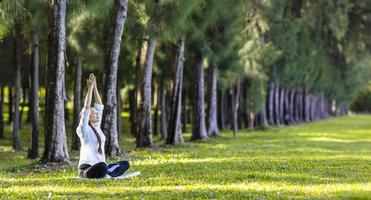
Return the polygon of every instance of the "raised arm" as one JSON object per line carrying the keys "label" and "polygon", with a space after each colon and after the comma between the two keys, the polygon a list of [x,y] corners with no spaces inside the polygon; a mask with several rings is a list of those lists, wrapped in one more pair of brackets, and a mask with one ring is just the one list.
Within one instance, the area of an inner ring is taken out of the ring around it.
{"label": "raised arm", "polygon": [[89,79],[87,81],[88,89],[84,104],[85,109],[90,109],[92,98],[92,93],[95,86],[94,87],[95,83],[95,82],[93,78],[93,77],[92,73],[89,77]]}
{"label": "raised arm", "polygon": [[89,132],[87,131],[89,120],[90,110],[92,98],[92,95],[95,83],[91,75],[87,81],[88,90],[86,95],[84,104],[84,108],[82,109],[80,122],[79,125],[76,130],[78,136],[82,139],[86,138],[87,136],[85,135]]}
{"label": "raised arm", "polygon": [[96,79],[94,75],[93,74],[94,78],[94,83],[95,81],[94,88],[94,95],[95,103],[102,104],[102,102],[99,92],[97,88]]}

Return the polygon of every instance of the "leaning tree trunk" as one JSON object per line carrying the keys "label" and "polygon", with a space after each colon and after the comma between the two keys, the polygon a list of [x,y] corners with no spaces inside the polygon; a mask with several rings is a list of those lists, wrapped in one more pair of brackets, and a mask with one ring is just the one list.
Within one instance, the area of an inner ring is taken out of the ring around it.
{"label": "leaning tree trunk", "polygon": [[120,48],[123,31],[127,13],[128,4],[128,0],[115,0],[113,9],[112,24],[112,28],[109,35],[109,39],[107,49],[105,68],[104,102],[105,107],[103,117],[103,131],[107,134],[106,147],[106,153],[110,156],[115,156],[120,154],[120,150],[118,141],[117,118],[117,105],[118,101],[117,96],[117,83],[118,63],[120,52]]}
{"label": "leaning tree trunk", "polygon": [[13,121],[12,140],[12,144],[14,149],[19,150],[21,149],[20,142],[20,135],[19,130],[20,122],[19,115],[20,117],[19,108],[20,101],[21,87],[21,45],[20,40],[21,36],[20,29],[20,24],[16,22],[14,29],[14,53],[15,75],[15,85],[13,109],[14,110],[13,117]]}
{"label": "leaning tree trunk", "polygon": [[4,138],[4,126],[5,128],[4,119],[3,111],[4,105],[4,87],[2,84],[0,87],[0,139]]}
{"label": "leaning tree trunk", "polygon": [[155,49],[157,41],[157,36],[153,35],[150,39],[150,43],[147,51],[146,62],[143,71],[143,76],[141,92],[140,112],[139,127],[136,144],[137,148],[149,147],[153,146],[152,138],[151,121],[151,100],[152,72],[153,64]]}
{"label": "leaning tree trunk", "polygon": [[185,58],[184,57],[185,42],[185,38],[183,35],[180,40],[178,45],[177,54],[176,69],[174,79],[174,85],[172,91],[170,114],[169,126],[168,131],[169,129],[168,135],[166,141],[167,144],[173,144],[181,142],[182,144],[184,141],[182,136],[181,121],[182,96],[183,75],[183,71]]}
{"label": "leaning tree trunk", "polygon": [[32,30],[31,35],[31,85],[30,94],[29,92],[31,103],[31,107],[30,112],[32,113],[31,117],[32,125],[32,131],[30,139],[30,143],[28,151],[28,158],[34,159],[38,157],[39,155],[38,149],[39,145],[38,141],[39,139],[39,120],[38,122],[39,114],[38,110],[39,106],[39,99],[38,95],[39,85],[39,44],[38,35],[34,32]]}
{"label": "leaning tree trunk", "polygon": [[192,127],[192,135],[191,139],[194,140],[202,140],[204,141],[208,139],[205,122],[205,105],[204,100],[205,96],[204,85],[204,70],[203,63],[204,59],[202,55],[198,55],[197,58],[197,64],[196,69],[197,77],[194,89],[193,98],[193,113],[192,122],[193,120]]}
{"label": "leaning tree trunk", "polygon": [[82,65],[82,59],[80,54],[78,54],[77,57],[77,63],[75,71],[74,93],[73,106],[73,117],[72,136],[72,150],[79,150],[80,146],[80,143],[79,138],[76,132],[76,129],[78,125],[80,117],[79,117],[81,106],[81,93]]}
{"label": "leaning tree trunk", "polygon": [[213,137],[218,135],[219,133],[218,125],[217,120],[217,70],[215,65],[217,64],[213,63],[210,65],[209,74],[209,93],[210,91],[208,106],[208,136]]}
{"label": "leaning tree trunk", "polygon": [[166,140],[168,134],[167,131],[167,116],[166,101],[167,103],[166,97],[167,95],[166,90],[164,86],[164,84],[162,81],[160,88],[160,105],[161,115],[160,130],[161,138],[162,140]]}
{"label": "leaning tree trunk", "polygon": [[232,130],[234,135],[236,135],[238,127],[238,111],[240,95],[240,84],[238,81],[235,86],[232,90],[231,94],[232,112]]}
{"label": "leaning tree trunk", "polygon": [[40,161],[44,163],[49,162],[69,162],[70,158],[69,157],[66,140],[65,126],[64,99],[65,54],[65,23],[67,0],[55,0],[50,4],[51,8],[50,34],[48,38],[49,42],[47,75],[46,82],[45,126],[45,143],[43,155]]}

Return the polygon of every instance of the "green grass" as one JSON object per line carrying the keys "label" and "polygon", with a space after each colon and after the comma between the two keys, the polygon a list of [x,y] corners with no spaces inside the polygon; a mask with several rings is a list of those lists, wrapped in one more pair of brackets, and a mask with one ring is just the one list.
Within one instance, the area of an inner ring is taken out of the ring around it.
{"label": "green grass", "polygon": [[[262,131],[253,131],[241,130],[235,138],[230,131],[222,132],[222,138],[211,139],[208,143],[191,142],[173,147],[162,146],[163,152],[142,150],[134,150],[134,140],[128,133],[128,124],[124,123],[121,147],[128,151],[132,159],[130,171],[142,171],[141,176],[119,181],[102,180],[76,181],[66,179],[77,175],[77,166],[78,152],[71,153],[72,163],[68,165],[53,164],[49,165],[39,165],[34,161],[26,160],[26,151],[14,152],[11,148],[9,138],[9,127],[7,127],[7,140],[0,141],[0,199],[32,199],[39,198],[44,199],[50,197],[54,199],[94,199],[121,198],[170,199],[276,199],[366,199],[371,197],[371,116],[347,116],[296,126],[276,128],[272,128]],[[29,127],[25,125],[22,133],[23,145],[26,148]],[[184,137],[189,140],[189,133]],[[156,137],[157,144],[161,144]]]}

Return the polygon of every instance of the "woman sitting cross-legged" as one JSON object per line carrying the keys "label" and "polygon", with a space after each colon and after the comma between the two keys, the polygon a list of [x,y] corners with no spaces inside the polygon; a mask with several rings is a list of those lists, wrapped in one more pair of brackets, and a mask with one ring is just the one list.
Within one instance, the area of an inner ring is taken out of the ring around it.
{"label": "woman sitting cross-legged", "polygon": [[[121,175],[128,170],[129,166],[129,161],[120,161],[120,162],[107,165],[106,163],[104,147],[106,138],[100,127],[102,118],[103,108],[102,102],[96,85],[96,77],[91,73],[87,81],[88,89],[87,94],[85,100],[84,107],[81,112],[80,117],[80,122],[76,130],[81,142],[80,155],[78,167],[79,171],[79,176],[83,178],[93,178],[116,177]],[[93,93],[94,93],[95,102],[94,107],[90,107]]]}

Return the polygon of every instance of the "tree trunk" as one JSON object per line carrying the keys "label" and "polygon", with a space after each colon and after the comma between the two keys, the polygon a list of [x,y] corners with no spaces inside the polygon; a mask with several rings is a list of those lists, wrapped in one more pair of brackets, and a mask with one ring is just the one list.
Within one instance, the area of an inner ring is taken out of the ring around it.
{"label": "tree trunk", "polygon": [[268,92],[268,107],[267,105],[268,111],[268,121],[270,125],[273,125],[274,123],[274,88],[275,84],[272,82],[270,82]]}
{"label": "tree trunk", "polygon": [[81,105],[81,96],[82,68],[82,59],[80,54],[78,54],[77,57],[77,63],[75,71],[74,93],[73,106],[73,117],[72,136],[72,150],[79,150],[80,146],[80,141],[78,136],[76,132],[76,129],[78,125],[80,117]]}
{"label": "tree trunk", "polygon": [[4,127],[5,129],[4,118],[3,112],[4,104],[4,87],[2,84],[0,87],[0,139],[3,139],[4,137]]}
{"label": "tree trunk", "polygon": [[155,107],[153,119],[153,135],[158,135],[158,120],[160,105],[159,101],[158,103],[159,98],[158,98],[160,94],[159,95],[158,89],[158,85],[154,85],[154,90],[153,94],[154,102],[154,107]]}
{"label": "tree trunk", "polygon": [[210,91],[208,106],[208,136],[211,137],[217,136],[219,133],[218,125],[217,120],[217,70],[215,65],[217,64],[213,63],[209,66],[209,93]]}
{"label": "tree trunk", "polygon": [[167,118],[166,101],[167,103],[166,96],[166,90],[164,86],[164,84],[162,81],[160,88],[160,101],[161,107],[160,105],[161,113],[161,120],[160,127],[161,139],[165,141],[168,135],[167,130]]}
{"label": "tree trunk", "polygon": [[294,90],[290,90],[290,94],[289,107],[289,114],[290,118],[289,116],[290,120],[289,123],[291,124],[296,123],[294,112],[295,102],[295,92]]}
{"label": "tree trunk", "polygon": [[182,122],[182,132],[187,132],[187,121],[188,123],[187,117],[188,119],[187,112],[187,95],[186,88],[185,90],[183,86],[182,94],[183,92],[182,96],[183,98],[182,109],[182,118],[181,116]]}
{"label": "tree trunk", "polygon": [[32,131],[30,139],[30,143],[28,151],[28,158],[34,159],[38,157],[39,157],[38,146],[39,148],[39,142],[38,144],[39,136],[39,130],[38,132],[39,124],[39,120],[38,122],[39,114],[38,110],[39,106],[39,98],[38,94],[39,86],[39,42],[37,33],[36,33],[32,31],[31,34],[31,85],[30,94],[29,92],[31,103],[30,112],[32,113],[31,117],[32,123]]}
{"label": "tree trunk", "polygon": [[220,100],[219,107],[219,113],[218,111],[219,117],[219,126],[221,130],[225,130],[226,128],[226,121],[225,116],[226,118],[225,106],[226,102],[225,101],[226,96],[224,90],[222,89],[219,90],[220,95],[219,96]]}
{"label": "tree trunk", "polygon": [[117,88],[116,96],[117,94],[117,129],[118,133],[117,136],[117,140],[120,141],[121,133],[121,106],[122,102],[121,101],[120,84],[118,84],[116,90]]}
{"label": "tree trunk", "polygon": [[19,115],[20,117],[19,109],[21,90],[21,44],[20,40],[21,36],[20,29],[20,25],[17,21],[14,27],[14,53],[15,75],[15,86],[13,110],[14,110],[12,132],[12,143],[13,147],[16,151],[21,149],[20,143],[20,139],[19,126],[20,122]]}
{"label": "tree trunk", "polygon": [[107,134],[106,147],[106,153],[110,156],[115,156],[120,154],[120,150],[118,141],[117,118],[117,105],[118,101],[117,96],[117,83],[118,63],[120,52],[120,48],[123,31],[127,13],[128,4],[128,0],[115,0],[113,9],[112,24],[112,28],[109,34],[109,42],[107,48],[106,60],[105,67],[105,81],[104,100],[103,102],[105,106],[103,117],[103,131]]}
{"label": "tree trunk", "polygon": [[288,90],[284,88],[283,87],[284,93],[284,106],[283,110],[284,114],[284,123],[285,125],[289,125],[291,120],[290,111],[290,94],[289,90]]}
{"label": "tree trunk", "polygon": [[254,129],[254,127],[255,113],[253,112],[249,112],[249,120],[248,127],[250,130]]}
{"label": "tree trunk", "polygon": [[306,123],[309,122],[309,96],[308,91],[306,88],[303,93],[303,103],[304,107],[303,112],[303,116],[304,120]]}
{"label": "tree trunk", "polygon": [[204,59],[202,55],[198,55],[196,59],[197,59],[196,73],[197,73],[196,77],[197,77],[194,89],[193,100],[193,113],[192,122],[193,120],[192,127],[192,135],[191,140],[200,140],[205,141],[208,139],[207,132],[205,124],[205,105],[204,100],[205,96],[204,85],[204,68],[203,63]]}
{"label": "tree trunk", "polygon": [[50,2],[51,13],[50,34],[48,38],[49,42],[48,57],[48,63],[46,83],[45,126],[45,143],[43,155],[40,161],[44,163],[49,162],[69,162],[70,159],[67,148],[65,128],[64,103],[64,94],[65,58],[65,22],[67,2],[66,0],[56,0]]}
{"label": "tree trunk", "polygon": [[[23,129],[22,128],[22,122],[24,110],[25,104],[26,106],[27,98],[27,87],[25,86],[23,86],[21,90],[22,92],[22,102],[20,98],[19,104],[21,108],[19,112],[19,130]],[[22,75],[21,73],[21,78],[23,74],[24,76],[24,72]],[[20,95],[21,97],[21,94]]]}
{"label": "tree trunk", "polygon": [[11,124],[13,120],[13,101],[14,103],[13,98],[13,88],[12,86],[8,86],[8,123]]}
{"label": "tree trunk", "polygon": [[238,81],[235,86],[232,90],[231,94],[232,112],[232,130],[234,135],[236,135],[238,128],[238,109],[239,105],[240,91],[240,85],[239,81]]}
{"label": "tree trunk", "polygon": [[128,97],[129,95],[128,101],[129,99],[129,117],[131,134],[134,134],[135,132],[136,126],[134,126],[135,120],[136,110],[135,93],[135,89],[129,90],[129,94]]}
{"label": "tree trunk", "polygon": [[153,145],[152,141],[151,118],[151,90],[153,61],[157,40],[157,36],[151,36],[149,46],[147,53],[145,66],[144,66],[142,86],[141,92],[140,113],[140,118],[139,122],[140,126],[139,130],[136,144],[137,148],[148,147],[152,147]]}
{"label": "tree trunk", "polygon": [[275,84],[274,91],[274,121],[276,125],[279,125],[280,123],[280,103],[279,101],[280,97],[279,90],[280,92],[279,85],[275,83],[274,86]]}
{"label": "tree trunk", "polygon": [[261,111],[259,117],[260,115],[260,125],[263,126],[267,126],[268,124],[267,116],[266,105],[264,104]]}
{"label": "tree trunk", "polygon": [[300,105],[300,121],[303,122],[304,122],[305,118],[304,112],[305,110],[304,104],[305,100],[305,96],[304,89],[301,89],[300,92],[301,96],[300,94],[300,103],[299,101]]}
{"label": "tree trunk", "polygon": [[279,99],[280,97],[279,103],[280,101],[279,108],[279,112],[280,110],[279,116],[280,120],[280,124],[284,124],[284,120],[285,116],[284,109],[285,95],[285,91],[283,87],[280,87],[279,91],[280,96]]}
{"label": "tree trunk", "polygon": [[178,46],[177,53],[176,69],[174,79],[174,84],[172,92],[171,103],[169,126],[169,130],[166,143],[169,144],[173,144],[181,142],[182,144],[184,141],[182,136],[181,121],[182,96],[183,76],[183,72],[185,57],[184,59],[185,41],[185,36],[181,36]]}
{"label": "tree trunk", "polygon": [[145,54],[147,46],[147,42],[146,41],[142,42],[142,40],[138,41],[138,48],[136,57],[135,72],[135,85],[133,97],[134,102],[133,107],[133,112],[131,127],[131,132],[133,136],[138,137],[139,121],[140,116],[139,113],[139,107],[141,98],[140,96],[140,92],[142,80],[142,70],[145,60]]}
{"label": "tree trunk", "polygon": [[295,90],[295,105],[294,109],[295,115],[294,113],[295,117],[295,121],[296,123],[300,123],[300,92],[299,90]]}

